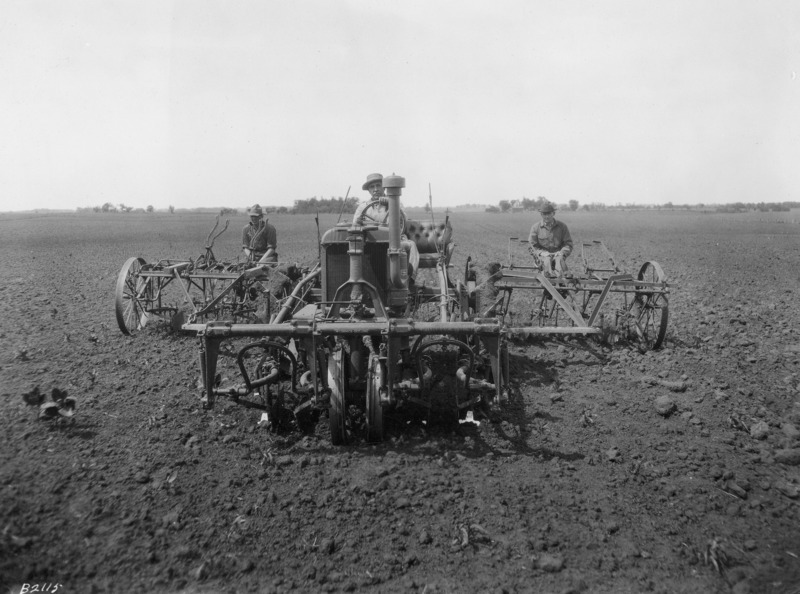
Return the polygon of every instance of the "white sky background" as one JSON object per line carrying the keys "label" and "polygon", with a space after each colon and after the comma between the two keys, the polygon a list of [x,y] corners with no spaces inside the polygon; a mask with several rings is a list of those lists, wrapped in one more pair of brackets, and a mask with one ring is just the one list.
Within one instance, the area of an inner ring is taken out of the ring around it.
{"label": "white sky background", "polygon": [[0,4],[0,211],[93,206],[108,202],[138,207],[243,206],[254,203],[291,206],[295,199],[352,195],[367,197],[360,187],[369,172],[405,176],[404,204],[424,205],[431,183],[435,207],[545,196],[554,201],[657,204],[800,201],[800,3],[795,0],[633,0],[573,1],[297,0],[293,1],[151,0],[3,0]]}

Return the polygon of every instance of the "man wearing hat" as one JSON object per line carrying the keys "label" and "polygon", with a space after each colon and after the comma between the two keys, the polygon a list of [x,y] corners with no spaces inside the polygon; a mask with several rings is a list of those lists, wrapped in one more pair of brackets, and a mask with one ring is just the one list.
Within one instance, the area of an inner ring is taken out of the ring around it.
{"label": "man wearing hat", "polygon": [[362,189],[367,191],[371,194],[372,200],[380,200],[384,195],[384,190],[382,185],[383,175],[379,173],[368,174],[366,182],[362,185]]}
{"label": "man wearing hat", "polygon": [[[385,195],[383,184],[383,175],[379,173],[372,173],[367,176],[366,182],[362,185],[362,189],[368,191],[371,196],[370,200],[357,208],[354,217],[354,223],[360,225],[367,223],[382,225],[386,225],[388,221],[388,200]],[[401,247],[408,253],[409,277],[414,282],[419,263],[419,252],[415,242],[411,241],[405,234],[405,229],[401,228]],[[405,217],[401,210],[401,225],[405,228]]]}
{"label": "man wearing hat", "polygon": [[573,250],[573,243],[567,225],[555,219],[555,206],[546,200],[539,208],[542,220],[534,224],[531,228],[529,236],[529,250],[538,266],[543,269],[546,275],[565,276],[568,271],[565,260]]}
{"label": "man wearing hat", "polygon": [[243,228],[242,238],[243,250],[248,259],[255,260],[260,263],[269,262],[277,262],[277,235],[275,227],[269,224],[268,220],[262,219],[263,211],[259,204],[255,204],[247,211],[250,218],[250,223]]}

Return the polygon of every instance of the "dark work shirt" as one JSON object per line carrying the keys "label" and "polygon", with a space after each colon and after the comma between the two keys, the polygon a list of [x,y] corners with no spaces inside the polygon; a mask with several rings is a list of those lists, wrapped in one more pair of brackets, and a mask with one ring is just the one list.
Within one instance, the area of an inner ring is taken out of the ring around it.
{"label": "dark work shirt", "polygon": [[255,245],[251,246],[251,242],[257,231],[257,227],[249,224],[243,228],[242,243],[244,248],[250,248],[257,252],[262,253],[266,252],[270,248],[277,249],[277,235],[275,227],[267,222],[265,230]]}

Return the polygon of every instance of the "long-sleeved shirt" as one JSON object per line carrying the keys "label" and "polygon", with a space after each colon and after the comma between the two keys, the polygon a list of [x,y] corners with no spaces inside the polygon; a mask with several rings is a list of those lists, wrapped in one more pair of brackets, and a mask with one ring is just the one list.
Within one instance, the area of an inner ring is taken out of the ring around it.
{"label": "long-sleeved shirt", "polygon": [[270,248],[277,249],[277,233],[275,227],[265,221],[266,228],[260,237],[253,246],[250,245],[253,238],[258,233],[258,228],[251,223],[243,228],[242,241],[243,248],[253,249],[256,253],[264,253]]}
{"label": "long-sleeved shirt", "polygon": [[564,249],[564,256],[569,255],[573,248],[573,243],[568,229],[566,225],[560,221],[554,220],[553,224],[548,228],[543,221],[539,221],[532,226],[529,236],[529,242],[533,249],[546,251],[552,253]]}

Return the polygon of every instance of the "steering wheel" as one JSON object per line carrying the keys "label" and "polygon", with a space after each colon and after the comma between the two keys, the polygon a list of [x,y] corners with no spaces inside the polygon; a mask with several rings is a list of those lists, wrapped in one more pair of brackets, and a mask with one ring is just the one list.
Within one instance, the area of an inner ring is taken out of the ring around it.
{"label": "steering wheel", "polygon": [[[389,211],[387,207],[380,204],[379,200],[372,200],[372,201],[359,205],[354,215],[353,224],[361,226],[375,224],[379,226],[388,226],[388,221]],[[401,231],[404,231],[406,226],[406,220],[404,212],[400,208],[400,223]]]}

